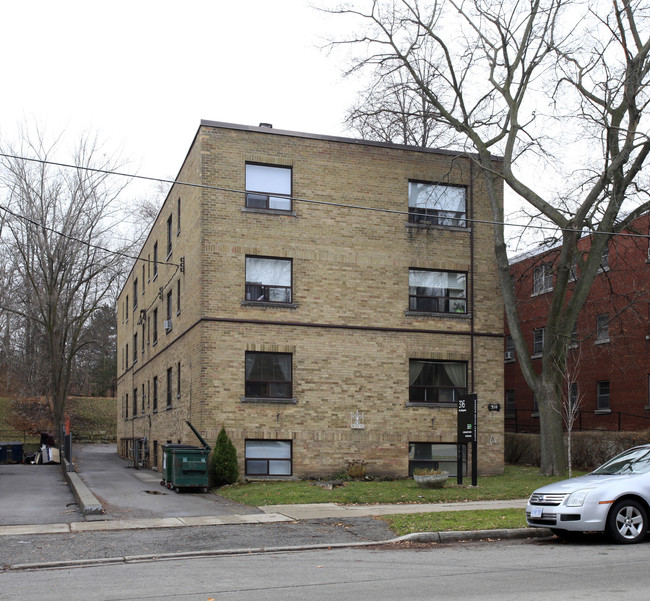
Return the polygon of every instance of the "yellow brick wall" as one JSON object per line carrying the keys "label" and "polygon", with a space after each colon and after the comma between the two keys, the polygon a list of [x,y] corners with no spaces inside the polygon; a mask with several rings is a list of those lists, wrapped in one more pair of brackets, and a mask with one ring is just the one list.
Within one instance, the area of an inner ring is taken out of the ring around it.
{"label": "yellow brick wall", "polygon": [[[497,285],[491,227],[475,224],[465,230],[408,227],[406,214],[361,210],[349,206],[408,212],[408,180],[442,181],[468,185],[475,219],[492,219],[480,178],[471,179],[471,168],[466,157],[294,135],[262,129],[247,130],[203,124],[177,179],[204,183],[205,189],[174,186],[140,255],[146,258],[158,239],[160,260],[164,260],[167,218],[172,214],[175,232],[177,198],[182,197],[181,234],[175,239],[171,262],[186,261],[184,274],[173,265],[160,265],[158,280],[147,287],[143,302],[149,316],[156,306],[159,314],[158,345],[147,345],[137,364],[122,367],[121,354],[127,341],[131,349],[135,312],[128,323],[120,323],[126,294],[132,295],[133,277],[143,277],[137,264],[118,300],[118,438],[147,436],[148,440],[197,443],[184,421],[189,418],[211,444],[224,424],[237,449],[243,474],[244,442],[248,437],[293,440],[293,475],[304,476],[338,472],[352,459],[365,459],[369,473],[405,476],[408,470],[408,442],[456,442],[455,409],[407,406],[409,358],[468,361],[468,383],[479,396],[479,472],[497,473],[503,469],[503,413],[487,412],[488,403],[502,403],[502,307]],[[419,316],[408,314],[408,267],[470,271],[474,262],[472,316]],[[295,405],[244,401],[244,359],[246,350],[292,352]],[[294,308],[243,305],[246,254],[292,258]],[[270,214],[243,210],[246,161],[292,166],[293,214]],[[146,407],[143,415],[123,420],[124,395],[156,376],[159,380],[159,411],[154,414]],[[173,367],[175,393],[178,361],[181,365],[181,397],[165,410],[166,368]],[[168,281],[174,288],[173,330],[167,334],[162,327]],[[364,430],[351,429],[351,412],[364,413]],[[181,280],[181,315],[176,317],[176,281]],[[155,296],[163,285],[163,301]]]}

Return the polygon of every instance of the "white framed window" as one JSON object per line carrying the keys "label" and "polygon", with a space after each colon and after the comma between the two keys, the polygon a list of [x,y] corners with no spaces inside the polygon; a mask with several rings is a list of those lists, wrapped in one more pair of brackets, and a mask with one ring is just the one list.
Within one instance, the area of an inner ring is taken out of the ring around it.
{"label": "white framed window", "polygon": [[409,181],[408,202],[410,223],[428,223],[441,226],[466,227],[467,204],[466,199],[466,188],[462,186],[427,182]]}
{"label": "white framed window", "polygon": [[245,262],[245,297],[246,301],[292,303],[292,260],[264,257],[247,256]]}
{"label": "white framed window", "polygon": [[533,295],[536,295],[551,291],[553,290],[553,280],[552,267],[550,263],[547,263],[536,266],[534,269],[533,276]]}
{"label": "white framed window", "polygon": [[289,440],[261,440],[246,440],[245,445],[245,474],[251,476],[290,476],[292,473],[292,442]]}
{"label": "white framed window", "polygon": [[439,271],[415,269],[409,269],[409,310],[420,312],[447,313],[456,313],[465,314],[467,310],[467,273],[459,272]]}
{"label": "white framed window", "polygon": [[538,328],[533,331],[533,356],[541,356],[543,352],[545,335],[545,328]]}
{"label": "white framed window", "polygon": [[292,171],[290,167],[284,167],[247,163],[245,175],[246,179],[246,207],[253,208],[292,211]]}
{"label": "white framed window", "polygon": [[605,313],[597,315],[596,332],[596,343],[609,342],[609,317],[608,313]]}
{"label": "white framed window", "polygon": [[609,262],[609,247],[605,245],[601,259],[600,265],[599,268],[599,272],[601,272],[608,271],[610,267]]}
{"label": "white framed window", "polygon": [[597,383],[597,411],[610,411],[610,381],[601,381]]}

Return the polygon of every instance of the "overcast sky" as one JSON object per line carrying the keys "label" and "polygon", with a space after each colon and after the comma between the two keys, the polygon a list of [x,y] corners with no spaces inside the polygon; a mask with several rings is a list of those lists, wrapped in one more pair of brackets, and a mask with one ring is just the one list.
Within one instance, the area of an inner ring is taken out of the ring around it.
{"label": "overcast sky", "polygon": [[[73,0],[24,0],[2,3],[0,26],[3,90],[0,100],[0,137],[14,141],[18,125],[38,123],[53,135],[65,130],[72,139],[82,131],[94,132],[112,148],[117,148],[140,175],[165,178],[176,176],[201,119],[255,125],[267,121],[277,128],[331,135],[347,135],[342,126],[345,111],[354,98],[353,83],[341,78],[341,58],[328,57],[319,47],[333,26],[332,19],[309,7],[308,0],[188,0],[183,3],[160,0],[116,0],[104,3]],[[68,161],[63,152],[56,160]]]}

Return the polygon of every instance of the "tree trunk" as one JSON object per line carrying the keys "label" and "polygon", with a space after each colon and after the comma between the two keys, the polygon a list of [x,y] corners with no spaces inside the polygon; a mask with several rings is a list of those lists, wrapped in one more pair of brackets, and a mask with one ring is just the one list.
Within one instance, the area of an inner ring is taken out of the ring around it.
{"label": "tree trunk", "polygon": [[540,423],[540,474],[545,475],[557,475],[565,473],[567,468],[563,430],[563,420],[561,410],[561,398],[558,394],[559,387],[557,385],[558,379],[564,377],[557,369],[551,368],[543,371],[539,379],[539,385],[536,391]]}

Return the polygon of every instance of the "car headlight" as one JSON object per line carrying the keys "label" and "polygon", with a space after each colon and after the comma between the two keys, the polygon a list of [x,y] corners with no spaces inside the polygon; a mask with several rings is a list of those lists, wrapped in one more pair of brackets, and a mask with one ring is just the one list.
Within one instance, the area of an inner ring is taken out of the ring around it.
{"label": "car headlight", "polygon": [[567,498],[566,505],[569,507],[581,507],[584,503],[586,497],[592,489],[582,489],[574,492]]}

